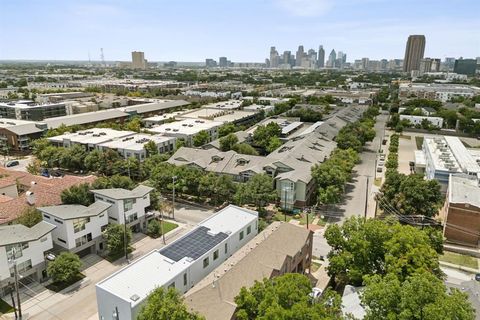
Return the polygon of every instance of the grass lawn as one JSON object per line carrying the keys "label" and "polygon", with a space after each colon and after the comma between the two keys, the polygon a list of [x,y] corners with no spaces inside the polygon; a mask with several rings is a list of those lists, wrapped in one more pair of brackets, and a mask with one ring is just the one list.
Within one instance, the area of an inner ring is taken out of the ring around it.
{"label": "grass lawn", "polygon": [[451,263],[459,265],[466,267],[477,269],[478,267],[478,259],[475,258],[470,256],[451,252],[443,252],[445,253],[438,258],[442,261]]}
{"label": "grass lawn", "polygon": [[[299,221],[300,225],[306,225],[307,221],[307,214],[301,213]],[[309,224],[311,224],[315,217],[315,214],[310,213],[309,212],[308,217]]]}
{"label": "grass lawn", "polygon": [[162,221],[162,225],[164,233],[166,234],[171,231],[178,227],[178,225],[174,223],[166,221]]}
{"label": "grass lawn", "polygon": [[317,220],[317,225],[320,226],[325,226],[327,223],[327,219],[319,217],[318,222]]}
{"label": "grass lawn", "polygon": [[82,273],[78,273],[71,281],[67,282],[54,282],[46,286],[46,288],[55,292],[58,292],[77,282],[81,280],[86,277]]}
{"label": "grass lawn", "polygon": [[14,311],[13,307],[6,302],[4,300],[0,299],[0,315],[12,312]]}
{"label": "grass lawn", "polygon": [[379,178],[375,178],[374,183],[375,186],[380,187],[382,182],[382,178],[380,176]]}
{"label": "grass lawn", "polygon": [[424,139],[424,137],[422,136],[417,136],[415,137],[417,150],[421,150],[422,148],[423,143]]}
{"label": "grass lawn", "polygon": [[[285,221],[285,217],[283,213],[282,212],[278,212],[273,216],[273,220],[278,221]],[[288,214],[286,216],[287,219],[286,220],[288,223],[292,218],[292,216]]]}
{"label": "grass lawn", "polygon": [[311,265],[311,272],[315,272],[316,271],[320,268],[321,264],[316,262],[312,262]]}

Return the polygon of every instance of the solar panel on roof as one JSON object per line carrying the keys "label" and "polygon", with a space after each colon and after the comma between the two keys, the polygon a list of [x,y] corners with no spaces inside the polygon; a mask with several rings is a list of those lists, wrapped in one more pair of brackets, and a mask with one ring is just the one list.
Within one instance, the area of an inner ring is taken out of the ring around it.
{"label": "solar panel on roof", "polygon": [[192,232],[188,234],[171,245],[165,248],[160,251],[161,254],[176,262],[177,262],[186,257],[189,257],[195,260],[213,248],[229,236],[223,232],[213,235],[208,233],[209,229],[203,226],[200,226]]}

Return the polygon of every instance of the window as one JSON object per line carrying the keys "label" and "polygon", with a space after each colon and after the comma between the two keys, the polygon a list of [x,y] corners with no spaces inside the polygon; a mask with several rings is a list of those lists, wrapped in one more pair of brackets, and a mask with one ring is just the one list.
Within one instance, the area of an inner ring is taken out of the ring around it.
{"label": "window", "polygon": [[244,236],[244,231],[241,231],[239,235],[239,239],[240,241],[243,240]]}
{"label": "window", "polygon": [[136,199],[128,199],[124,200],[124,211],[127,211],[132,210],[133,206],[136,202]]}
{"label": "window", "polygon": [[209,257],[206,257],[203,261],[203,268],[205,268],[209,266]]}
{"label": "window", "polygon": [[175,288],[175,282],[173,282],[167,287],[170,288]]}
{"label": "window", "polygon": [[[27,271],[31,269],[32,267],[32,263],[30,259],[28,260],[17,264],[17,271],[18,273],[22,273]],[[14,269],[13,265],[10,269],[10,274],[13,278],[14,274]]]}
{"label": "window", "polygon": [[85,230],[85,226],[89,221],[90,223],[90,218],[86,217],[88,218],[84,218],[74,219],[73,221],[74,233],[76,233],[80,231]]}
{"label": "window", "polygon": [[130,223],[138,219],[138,215],[139,214],[135,213],[130,215],[127,217],[127,223]]}
{"label": "window", "polygon": [[184,273],[183,278],[183,285],[186,286],[187,286],[187,273]]}
{"label": "window", "polygon": [[250,224],[247,228],[247,234],[248,236],[251,232],[251,228]]}
{"label": "window", "polygon": [[117,221],[117,219],[113,217],[109,217],[109,219],[116,221]]}
{"label": "window", "polygon": [[57,240],[65,244],[66,244],[66,241],[60,238],[57,238]]}
{"label": "window", "polygon": [[115,204],[115,202],[111,200],[108,200],[107,198],[106,202],[111,204]]}
{"label": "window", "polygon": [[51,217],[45,214],[42,216],[47,219],[51,219],[49,218]]}
{"label": "window", "polygon": [[99,215],[99,219],[100,218],[104,217],[104,214],[100,214],[102,215]]}
{"label": "window", "polygon": [[64,224],[62,223],[64,222],[58,219],[54,219],[54,221],[60,224]]}
{"label": "window", "polygon": [[225,253],[226,255],[228,251],[228,243],[225,243],[224,249]]}
{"label": "window", "polygon": [[7,245],[6,247],[7,257],[7,259],[11,259],[13,258],[13,254],[12,249],[15,248],[15,258],[19,258],[23,256],[22,248],[23,248],[22,244],[20,244],[16,244]]}
{"label": "window", "polygon": [[24,250],[28,248],[29,246],[28,242],[25,242],[21,244],[22,250]]}
{"label": "window", "polygon": [[213,260],[217,260],[219,256],[219,250],[218,249],[214,251],[213,256]]}
{"label": "window", "polygon": [[90,232],[89,234],[82,236],[76,239],[75,240],[76,247],[79,247],[86,244],[93,239]]}

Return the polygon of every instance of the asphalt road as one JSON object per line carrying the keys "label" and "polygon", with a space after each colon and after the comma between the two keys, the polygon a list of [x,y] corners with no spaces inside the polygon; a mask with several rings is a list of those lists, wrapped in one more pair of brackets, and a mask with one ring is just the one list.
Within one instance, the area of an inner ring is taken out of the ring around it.
{"label": "asphalt road", "polygon": [[[381,141],[384,134],[385,126],[388,116],[382,114],[377,117],[375,126],[376,136],[373,141],[366,144],[363,151],[360,155],[361,162],[355,166],[352,181],[346,185],[346,191],[343,202],[323,212],[328,219],[328,223],[340,223],[349,217],[356,215],[365,216],[365,211],[366,199],[368,193],[368,205],[369,217],[374,212],[375,206],[372,195],[372,188],[376,172],[376,164],[377,152],[381,146]],[[366,189],[368,185],[368,191]]]}
{"label": "asphalt road", "polygon": [[446,274],[445,284],[451,288],[456,288],[468,294],[469,299],[472,305],[476,311],[476,319],[480,320],[480,282],[474,280],[474,275],[454,269],[442,267],[442,271]]}

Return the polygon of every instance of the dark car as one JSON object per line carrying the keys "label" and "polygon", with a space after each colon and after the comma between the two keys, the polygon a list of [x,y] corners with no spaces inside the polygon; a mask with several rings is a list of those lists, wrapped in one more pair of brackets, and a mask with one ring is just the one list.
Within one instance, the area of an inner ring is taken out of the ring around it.
{"label": "dark car", "polygon": [[475,279],[476,281],[480,281],[480,273],[476,273],[478,274],[475,274]]}
{"label": "dark car", "polygon": [[7,162],[5,166],[7,167],[11,167],[19,165],[19,161],[15,160]]}

